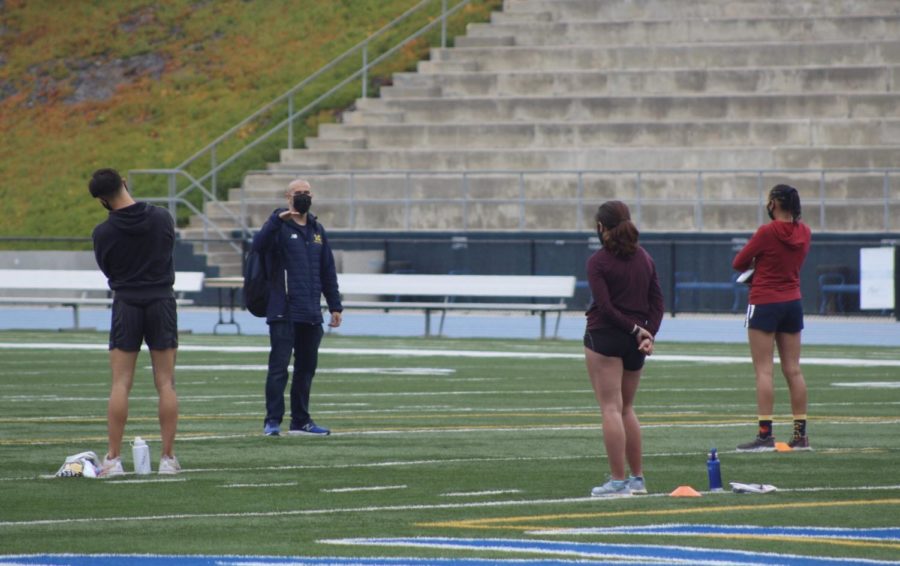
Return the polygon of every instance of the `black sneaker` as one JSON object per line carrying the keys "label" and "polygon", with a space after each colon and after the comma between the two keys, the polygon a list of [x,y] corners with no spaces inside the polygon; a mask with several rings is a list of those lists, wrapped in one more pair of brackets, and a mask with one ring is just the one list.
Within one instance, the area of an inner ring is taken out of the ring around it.
{"label": "black sneaker", "polygon": [[775,451],[775,439],[773,435],[763,439],[757,436],[753,441],[738,445],[736,449],[739,452],[770,452]]}
{"label": "black sneaker", "polygon": [[809,442],[808,436],[804,435],[805,436],[794,436],[788,443],[792,450],[799,451],[811,451],[812,449]]}

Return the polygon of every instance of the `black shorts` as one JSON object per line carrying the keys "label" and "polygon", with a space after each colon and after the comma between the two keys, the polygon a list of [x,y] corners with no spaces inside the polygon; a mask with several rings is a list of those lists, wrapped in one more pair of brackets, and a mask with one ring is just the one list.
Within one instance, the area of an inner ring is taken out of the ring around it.
{"label": "black shorts", "polygon": [[114,299],[112,307],[112,318],[109,339],[109,350],[118,349],[131,352],[139,351],[144,340],[150,350],[164,350],[178,347],[176,302],[174,298],[158,298],[142,300],[130,300]]}
{"label": "black shorts", "polygon": [[630,371],[636,371],[643,368],[646,356],[638,350],[638,345],[635,336],[620,330],[607,328],[603,329],[586,330],[584,337],[584,346],[594,352],[609,357],[617,357],[622,359],[624,369]]}
{"label": "black shorts", "polygon": [[749,305],[745,321],[745,327],[766,332],[797,333],[803,330],[804,326],[802,305],[801,300],[791,301],[758,305]]}

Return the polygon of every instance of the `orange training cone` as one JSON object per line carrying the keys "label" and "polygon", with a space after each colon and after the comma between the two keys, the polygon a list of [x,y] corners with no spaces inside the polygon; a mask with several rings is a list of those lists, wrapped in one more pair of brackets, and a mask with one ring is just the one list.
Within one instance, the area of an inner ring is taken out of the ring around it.
{"label": "orange training cone", "polygon": [[778,452],[788,452],[792,451],[792,449],[787,443],[783,442],[776,442],[775,445],[775,450]]}
{"label": "orange training cone", "polygon": [[690,486],[686,485],[677,487],[674,491],[669,494],[672,497],[701,497],[700,493]]}

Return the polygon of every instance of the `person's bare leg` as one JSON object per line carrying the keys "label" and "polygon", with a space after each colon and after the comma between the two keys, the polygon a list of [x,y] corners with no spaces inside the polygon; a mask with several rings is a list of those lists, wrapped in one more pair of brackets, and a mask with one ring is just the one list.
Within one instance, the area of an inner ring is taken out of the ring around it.
{"label": "person's bare leg", "polygon": [[109,350],[109,356],[112,379],[111,388],[109,397],[107,418],[108,422],[108,455],[110,459],[120,457],[123,436],[128,416],[128,408],[129,396],[133,383],[136,362],[139,352],[130,352],[117,349]]}
{"label": "person's bare leg", "polygon": [[625,465],[626,457],[626,432],[622,416],[623,401],[622,396],[622,379],[623,371],[621,358],[610,357],[585,349],[586,363],[588,372],[597,400],[602,412],[602,426],[604,443],[613,481],[626,479]]}
{"label": "person's bare leg", "polygon": [[632,475],[637,476],[642,476],[642,441],[640,423],[633,406],[638,388],[642,370],[632,371],[625,370],[623,376],[621,389],[623,402],[622,418],[625,434],[625,456]]}
{"label": "person's bare leg", "polygon": [[174,457],[174,442],[176,434],[178,417],[178,402],[175,387],[175,378],[174,374],[177,349],[155,350],[150,351],[154,377],[154,381],[159,397],[158,413],[162,443],[162,456]]}
{"label": "person's bare leg", "polygon": [[792,415],[806,415],[808,400],[807,387],[800,366],[801,344],[801,333],[776,333],[775,338],[781,363],[781,369],[789,389]]}
{"label": "person's bare leg", "polygon": [[774,393],[773,376],[774,334],[749,328],[748,333],[749,345],[756,378],[756,390],[758,415],[772,415],[774,408]]}

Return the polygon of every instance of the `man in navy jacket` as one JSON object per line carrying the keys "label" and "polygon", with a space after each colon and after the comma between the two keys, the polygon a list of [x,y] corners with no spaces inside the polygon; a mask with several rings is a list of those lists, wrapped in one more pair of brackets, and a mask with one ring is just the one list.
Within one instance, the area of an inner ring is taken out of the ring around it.
{"label": "man in navy jacket", "polygon": [[276,209],[254,238],[252,248],[263,256],[269,273],[269,298],[266,316],[271,344],[266,385],[266,411],[264,435],[278,437],[285,410],[284,393],[288,378],[288,367],[292,351],[294,355],[294,369],[290,393],[291,415],[289,434],[328,435],[331,431],[316,424],[309,414],[309,400],[312,382],[317,366],[318,351],[323,335],[323,319],[320,301],[324,293],[330,314],[329,327],[339,327],[342,319],[342,310],[333,255],[323,227],[309,211],[313,197],[309,183],[302,179],[289,183],[286,193],[288,208]]}

